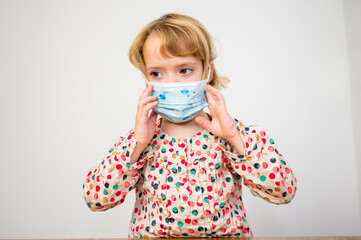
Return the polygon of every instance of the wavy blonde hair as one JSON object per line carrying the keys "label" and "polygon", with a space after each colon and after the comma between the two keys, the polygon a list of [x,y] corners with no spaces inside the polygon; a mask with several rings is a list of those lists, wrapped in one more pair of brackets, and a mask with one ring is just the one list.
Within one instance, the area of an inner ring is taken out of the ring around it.
{"label": "wavy blonde hair", "polygon": [[[168,13],[153,21],[148,24],[138,33],[129,50],[129,59],[131,63],[145,75],[146,69],[143,53],[143,48],[146,41],[151,34],[156,34],[156,36],[160,37],[162,43],[160,49],[162,55],[167,56],[166,52],[168,51],[172,56],[192,56],[201,60],[203,65],[203,76],[208,73],[209,64],[216,59],[216,54],[212,38],[205,27],[200,22],[194,18],[189,16],[175,13]],[[213,76],[209,84],[218,89],[225,88],[229,81],[228,77],[219,76],[213,64]],[[205,79],[208,76],[204,76]]]}

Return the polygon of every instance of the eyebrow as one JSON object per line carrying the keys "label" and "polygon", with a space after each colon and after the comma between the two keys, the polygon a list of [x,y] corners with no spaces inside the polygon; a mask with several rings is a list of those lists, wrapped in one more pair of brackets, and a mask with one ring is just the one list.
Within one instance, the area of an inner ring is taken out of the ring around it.
{"label": "eyebrow", "polygon": [[[197,65],[197,63],[192,61],[188,62],[185,62],[181,64],[174,66],[177,68],[178,68],[188,65]],[[162,67],[158,66],[154,65],[156,66],[150,66],[147,68],[145,69],[148,71],[151,69],[162,69]]]}

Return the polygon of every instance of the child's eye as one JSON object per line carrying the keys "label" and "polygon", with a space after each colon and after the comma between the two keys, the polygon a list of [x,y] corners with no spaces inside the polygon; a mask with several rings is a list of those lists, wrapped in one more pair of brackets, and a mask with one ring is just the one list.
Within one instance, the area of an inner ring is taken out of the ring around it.
{"label": "child's eye", "polygon": [[158,78],[162,77],[162,73],[155,71],[153,71],[149,74],[154,78]]}
{"label": "child's eye", "polygon": [[191,73],[193,70],[189,68],[182,68],[180,71],[180,73],[185,75]]}

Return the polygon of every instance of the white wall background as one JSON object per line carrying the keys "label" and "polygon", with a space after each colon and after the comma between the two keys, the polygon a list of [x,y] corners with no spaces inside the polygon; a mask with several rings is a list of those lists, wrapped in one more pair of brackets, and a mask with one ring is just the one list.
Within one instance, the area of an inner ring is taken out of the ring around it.
{"label": "white wall background", "polygon": [[219,54],[216,64],[218,71],[232,78],[229,88],[223,91],[229,112],[245,124],[259,124],[273,136],[281,152],[286,156],[298,179],[298,193],[291,204],[277,206],[252,196],[245,187],[244,199],[249,221],[256,236],[361,235],[360,210],[361,171],[360,157],[360,90],[360,41],[354,41],[360,38],[360,1],[323,0],[309,1],[296,0],[256,1],[183,0],[179,1],[156,0],[152,1],[20,1],[0,0],[0,204],[0,238],[85,238],[126,237],[134,201],[134,190],[125,203],[109,211],[96,213],[90,211],[83,200],[82,183],[89,169],[100,163],[118,136],[125,134],[134,124],[137,100],[144,86],[140,73],[128,62],[127,53],[133,39],[145,24],[165,13],[174,11],[188,14],[200,20],[215,38]]}
{"label": "white wall background", "polygon": [[349,70],[349,76],[351,83],[352,108],[354,140],[355,141],[356,165],[358,172],[358,181],[360,208],[361,212],[361,27],[361,1],[357,0],[348,0],[344,2],[345,23],[346,29],[347,43]]}

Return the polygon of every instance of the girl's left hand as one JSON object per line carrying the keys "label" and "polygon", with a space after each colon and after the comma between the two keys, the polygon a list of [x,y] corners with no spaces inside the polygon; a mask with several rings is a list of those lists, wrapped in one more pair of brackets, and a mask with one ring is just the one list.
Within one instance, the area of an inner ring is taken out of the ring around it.
{"label": "girl's left hand", "polygon": [[223,96],[218,90],[207,84],[206,89],[206,99],[208,103],[208,107],[210,111],[212,117],[211,121],[199,116],[195,117],[195,122],[201,126],[205,128],[210,132],[217,136],[221,137],[229,141],[233,140],[238,134],[236,124],[233,118],[229,114],[226,108],[225,100]]}

